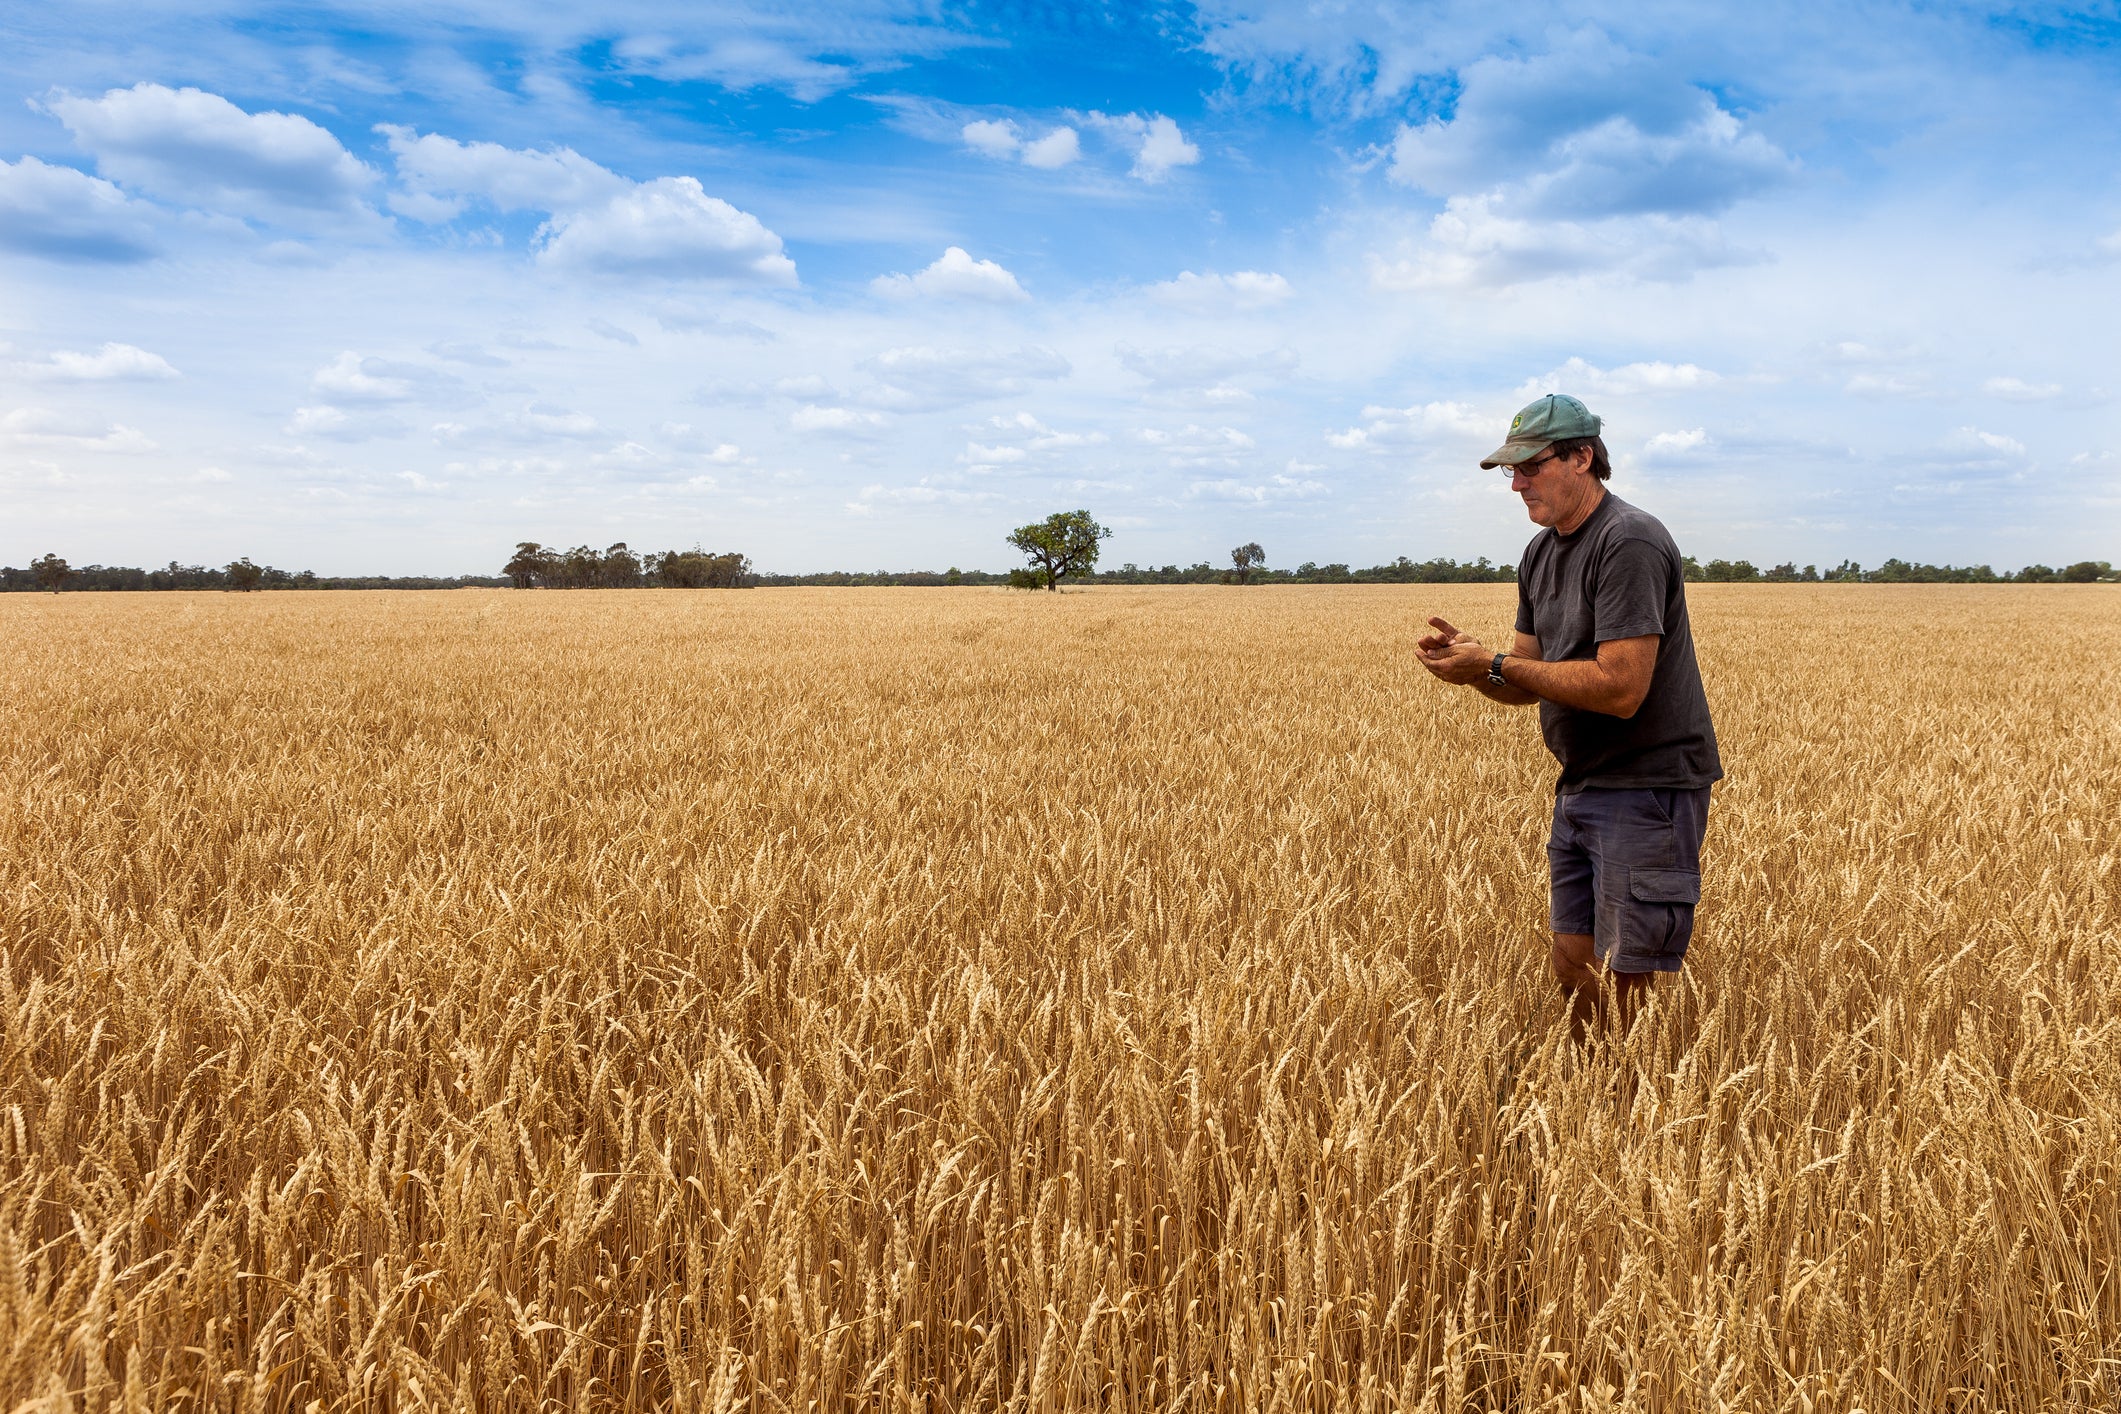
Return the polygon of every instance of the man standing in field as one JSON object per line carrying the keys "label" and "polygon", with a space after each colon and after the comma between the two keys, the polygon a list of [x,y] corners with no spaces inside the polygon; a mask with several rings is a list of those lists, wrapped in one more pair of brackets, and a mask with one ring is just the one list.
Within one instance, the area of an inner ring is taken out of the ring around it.
{"label": "man standing in field", "polygon": [[1517,413],[1504,444],[1480,464],[1502,469],[1540,531],[1520,560],[1514,644],[1497,653],[1438,616],[1417,646],[1421,662],[1439,680],[1471,687],[1507,706],[1539,703],[1543,738],[1561,766],[1550,837],[1552,960],[1579,1035],[1603,1012],[1602,974],[1610,974],[1626,1025],[1658,972],[1678,972],[1688,946],[1700,890],[1700,855],[1712,783],[1723,774],[1689,627],[1680,553],[1660,521],[1607,491],[1611,468],[1598,419],[1573,397],[1549,394]]}

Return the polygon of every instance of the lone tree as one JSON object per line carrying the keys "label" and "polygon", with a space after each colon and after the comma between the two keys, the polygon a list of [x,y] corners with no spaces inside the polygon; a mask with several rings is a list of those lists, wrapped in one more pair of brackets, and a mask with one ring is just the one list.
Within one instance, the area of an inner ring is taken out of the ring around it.
{"label": "lone tree", "polygon": [[1247,583],[1251,572],[1264,567],[1267,555],[1256,541],[1232,549],[1231,556],[1239,584]]}
{"label": "lone tree", "polygon": [[246,556],[226,566],[227,583],[232,590],[247,592],[256,590],[262,577],[263,570]]}
{"label": "lone tree", "polygon": [[1045,521],[1019,527],[1007,537],[1008,542],[1027,556],[1032,574],[1043,576],[1045,589],[1056,592],[1060,578],[1091,572],[1097,560],[1100,541],[1110,536],[1110,530],[1096,522],[1086,509],[1052,514]]}
{"label": "lone tree", "polygon": [[42,557],[32,561],[29,567],[41,587],[57,594],[63,585],[74,573],[67,561],[53,553],[48,553]]}

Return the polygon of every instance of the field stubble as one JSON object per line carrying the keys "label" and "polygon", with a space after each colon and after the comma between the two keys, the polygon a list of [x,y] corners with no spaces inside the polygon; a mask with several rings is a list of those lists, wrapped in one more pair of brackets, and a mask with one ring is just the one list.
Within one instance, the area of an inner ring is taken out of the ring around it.
{"label": "field stubble", "polygon": [[1625,1045],[1571,1048],[1545,967],[1543,834],[1552,772],[1531,717],[1434,685],[1408,658],[1425,613],[1502,637],[1510,588],[1112,590],[1061,596],[919,590],[5,597],[0,616],[0,1401],[6,1408],[1395,1409],[2112,1409],[2121,1386],[2121,879],[2121,613],[2100,588],[1724,587],[1691,591],[1729,778],[1716,792],[1694,956]]}

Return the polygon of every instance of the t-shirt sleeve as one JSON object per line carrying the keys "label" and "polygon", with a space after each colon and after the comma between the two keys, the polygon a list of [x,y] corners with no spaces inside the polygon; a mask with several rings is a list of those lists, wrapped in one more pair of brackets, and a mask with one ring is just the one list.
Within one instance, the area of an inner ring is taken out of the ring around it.
{"label": "t-shirt sleeve", "polygon": [[1531,635],[1535,633],[1534,620],[1527,587],[1530,556],[1529,551],[1521,558],[1516,577],[1517,597],[1517,609],[1515,623],[1515,632]]}
{"label": "t-shirt sleeve", "polygon": [[1665,614],[1671,568],[1668,558],[1652,541],[1628,537],[1610,545],[1599,568],[1598,586],[1593,607],[1595,642],[1665,634]]}

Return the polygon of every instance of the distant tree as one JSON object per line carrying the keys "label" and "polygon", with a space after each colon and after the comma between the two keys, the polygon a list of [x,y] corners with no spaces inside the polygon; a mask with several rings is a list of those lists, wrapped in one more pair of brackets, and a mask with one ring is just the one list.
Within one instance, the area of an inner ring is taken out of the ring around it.
{"label": "distant tree", "polygon": [[617,542],[607,548],[603,555],[597,582],[606,587],[634,587],[640,583],[642,576],[642,562],[629,548],[625,542]]}
{"label": "distant tree", "polygon": [[1041,576],[1045,590],[1056,591],[1060,579],[1093,571],[1098,555],[1100,542],[1112,533],[1094,520],[1086,509],[1052,514],[1045,521],[1019,527],[1007,537],[1008,543],[1028,556],[1031,572]]}
{"label": "distant tree", "polygon": [[1256,570],[1265,566],[1266,554],[1256,541],[1232,549],[1231,556],[1238,584],[1248,583],[1250,575]]}
{"label": "distant tree", "polygon": [[225,570],[228,587],[232,590],[247,592],[256,590],[264,572],[262,568],[254,564],[245,556],[228,565]]}
{"label": "distant tree", "polygon": [[40,587],[56,594],[74,573],[67,561],[54,553],[48,553],[38,559],[32,561],[29,567]]}
{"label": "distant tree", "polygon": [[2053,583],[2060,577],[2057,571],[2043,564],[2024,565],[2015,577],[2019,582],[2030,583]]}
{"label": "distant tree", "polygon": [[963,581],[963,573],[959,568],[953,565],[948,568],[943,579],[947,585],[954,587],[962,585]]}
{"label": "distant tree", "polygon": [[688,551],[672,551],[647,557],[648,571],[657,584],[673,588],[730,588],[749,587],[754,581],[751,564],[747,557],[735,552],[716,554],[704,551],[697,545]]}
{"label": "distant tree", "polygon": [[2071,564],[2059,573],[2063,582],[2074,583],[2090,583],[2099,581],[2111,572],[2111,565],[2107,562],[2084,561]]}
{"label": "distant tree", "polygon": [[1017,567],[1008,571],[1005,583],[1008,588],[1035,591],[1041,590],[1047,587],[1040,573],[1032,569],[1024,567]]}
{"label": "distant tree", "polygon": [[535,587],[550,580],[555,567],[555,556],[538,542],[519,542],[514,555],[501,570],[515,588],[524,589]]}

